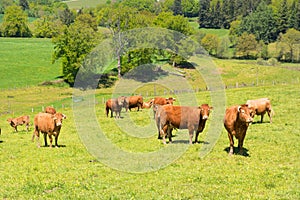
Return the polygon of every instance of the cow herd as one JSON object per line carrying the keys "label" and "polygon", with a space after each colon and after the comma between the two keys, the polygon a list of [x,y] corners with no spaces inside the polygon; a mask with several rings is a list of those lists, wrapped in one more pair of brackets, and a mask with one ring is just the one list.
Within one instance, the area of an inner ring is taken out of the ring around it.
{"label": "cow herd", "polygon": [[[156,97],[145,103],[140,95],[127,97],[123,96],[116,98],[108,99],[105,104],[106,115],[108,118],[110,112],[110,117],[113,117],[114,113],[116,118],[121,118],[121,111],[123,107],[127,111],[131,111],[132,108],[138,108],[136,110],[153,108],[154,117],[158,132],[158,139],[162,139],[163,143],[166,144],[166,136],[171,144],[172,142],[172,129],[188,129],[189,135],[189,143],[193,144],[193,137],[195,132],[194,143],[198,143],[198,135],[204,130],[206,122],[213,108],[207,104],[203,104],[200,106],[183,106],[173,105],[173,102],[177,100],[172,97],[167,98],[161,97]],[[260,98],[262,99],[249,100],[244,104],[231,106],[226,109],[224,120],[224,126],[227,131],[230,144],[229,151],[230,156],[234,153],[234,142],[233,137],[235,137],[238,141],[239,154],[244,154],[243,147],[244,140],[248,127],[253,121],[254,115],[260,115],[262,124],[265,113],[267,113],[270,119],[271,124],[273,112],[269,98]],[[50,147],[52,147],[52,135],[55,139],[55,146],[58,147],[58,138],[62,125],[62,121],[67,118],[64,114],[56,112],[56,110],[52,107],[46,107],[45,112],[36,114],[34,118],[34,131],[32,137],[32,141],[37,137],[37,146],[40,147],[39,139],[40,133],[43,133],[44,137],[45,146],[47,146],[47,136],[49,137],[50,143]],[[29,116],[25,115],[20,117],[7,119],[7,121],[10,125],[17,132],[17,126],[25,124],[27,133],[30,121]]]}
{"label": "cow herd", "polygon": [[[117,98],[107,100],[106,105],[106,114],[108,118],[109,111],[111,111],[111,117],[113,117],[113,112],[116,112],[116,118],[120,118],[120,114],[123,107],[127,111],[137,107],[138,112],[142,108],[148,108],[153,107],[154,117],[158,131],[158,139],[162,139],[164,144],[166,144],[166,136],[169,140],[170,144],[172,141],[172,129],[188,129],[189,135],[189,143],[193,144],[193,136],[195,132],[195,136],[194,143],[198,143],[198,135],[204,130],[206,122],[213,107],[212,107],[207,104],[203,104],[200,106],[181,106],[173,105],[173,102],[177,100],[172,97],[166,98],[160,97],[156,97],[145,103],[142,96],[133,96],[129,97],[121,96]],[[272,123],[272,118],[273,112],[269,98],[260,98],[262,99],[249,100],[244,104],[227,107],[224,118],[224,126],[227,131],[230,144],[229,151],[229,155],[234,154],[234,142],[233,137],[235,137],[238,141],[239,154],[244,155],[243,146],[244,140],[248,127],[253,121],[255,115],[261,115],[261,123],[263,122],[263,118],[266,112],[270,119],[270,123]]]}

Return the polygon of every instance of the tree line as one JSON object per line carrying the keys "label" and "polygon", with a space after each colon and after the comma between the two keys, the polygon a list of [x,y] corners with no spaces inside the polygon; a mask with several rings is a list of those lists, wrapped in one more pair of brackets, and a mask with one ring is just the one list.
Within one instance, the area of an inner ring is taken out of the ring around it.
{"label": "tree line", "polygon": [[[52,38],[54,45],[53,62],[60,61],[62,65],[64,79],[73,86],[75,77],[86,55],[100,42],[106,38],[116,38],[121,32],[136,28],[151,27],[159,27],[177,31],[192,38],[201,44],[210,55],[222,58],[268,59],[273,58],[282,61],[300,62],[300,0],[287,1],[281,0],[279,4],[274,4],[269,0],[216,0],[167,0],[163,1],[149,0],[126,0],[115,2],[108,2],[93,8],[87,8],[76,10],[69,9],[65,3],[57,0],[21,0],[17,2],[10,0],[0,0],[0,13],[4,14],[3,21],[0,25],[0,35],[6,37],[29,37]],[[116,67],[102,77],[108,79],[102,84],[113,83],[112,77],[121,76],[137,66],[149,63],[156,63],[162,61],[168,62],[174,66],[188,66],[187,59],[170,51],[165,51],[152,48],[146,48],[131,50],[124,54],[122,52],[122,45],[120,42],[115,51],[117,59]],[[221,37],[210,33],[204,34],[200,28],[207,28],[228,29],[230,37]],[[197,18],[200,30],[193,29],[188,21]],[[29,17],[34,17],[33,22],[28,22]],[[270,48],[272,44],[274,48]]]}

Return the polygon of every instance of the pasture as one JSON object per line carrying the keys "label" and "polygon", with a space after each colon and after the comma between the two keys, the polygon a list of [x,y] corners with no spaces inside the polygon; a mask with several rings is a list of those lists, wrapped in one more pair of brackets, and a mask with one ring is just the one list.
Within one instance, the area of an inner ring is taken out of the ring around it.
{"label": "pasture", "polygon": [[[257,65],[255,61],[225,60],[214,60],[224,83],[228,87],[225,91],[226,97],[226,106],[245,103],[247,99],[270,97],[275,114],[272,125],[266,115],[263,123],[255,123],[261,119],[256,116],[255,121],[249,128],[243,145],[249,156],[234,155],[230,157],[227,153],[229,142],[225,128],[220,132],[214,147],[206,156],[200,158],[200,151],[207,141],[207,134],[213,119],[218,113],[212,112],[203,133],[199,136],[200,144],[187,145],[188,135],[187,130],[174,131],[173,144],[163,145],[161,140],[157,140],[157,132],[154,126],[152,110],[126,112],[122,111],[123,118],[117,120],[105,117],[104,100],[110,98],[115,88],[95,90],[94,110],[97,122],[108,140],[123,151],[140,154],[162,151],[168,148],[186,148],[183,154],[169,164],[157,170],[137,173],[111,167],[89,153],[82,139],[83,135],[78,133],[79,126],[83,128],[89,124],[81,124],[75,116],[72,94],[74,90],[68,87],[36,86],[41,82],[54,79],[60,75],[59,67],[55,66],[49,71],[48,60],[52,48],[49,41],[32,39],[44,48],[45,54],[32,53],[31,59],[25,59],[18,68],[14,53],[27,55],[30,50],[17,51],[13,48],[1,55],[0,60],[8,58],[5,65],[1,64],[0,125],[2,132],[0,136],[0,199],[147,199],[296,199],[300,197],[299,187],[300,125],[298,116],[300,111],[299,80],[300,76],[299,64],[282,64],[276,67]],[[26,114],[30,116],[32,125],[34,116],[47,105],[53,105],[58,111],[67,115],[58,140],[59,148],[44,147],[43,137],[40,137],[42,148],[37,148],[36,142],[31,141],[33,126],[26,132],[24,127],[18,127],[19,132],[15,133],[6,121],[7,118]],[[204,88],[203,79],[192,69],[184,69],[188,82],[195,88]],[[134,125],[139,128],[150,127],[152,134],[144,136],[143,132],[139,135],[134,136],[119,127],[129,120],[128,126]],[[198,103],[211,103],[211,95],[209,91],[200,90],[194,94]],[[153,85],[147,85],[136,92],[144,94],[146,101],[153,96]],[[27,43],[32,40],[6,39],[15,45]],[[30,71],[33,75],[39,69],[38,79],[30,75]],[[178,99],[185,93],[171,94]],[[134,160],[127,165],[146,161]],[[164,95],[163,91],[156,87],[158,94]],[[19,87],[10,87],[16,82]],[[109,154],[111,149],[107,149],[104,153]],[[87,115],[82,111],[82,118]],[[91,134],[86,132],[87,138]],[[98,146],[92,147],[97,150]],[[18,73],[13,71],[19,69]]]}

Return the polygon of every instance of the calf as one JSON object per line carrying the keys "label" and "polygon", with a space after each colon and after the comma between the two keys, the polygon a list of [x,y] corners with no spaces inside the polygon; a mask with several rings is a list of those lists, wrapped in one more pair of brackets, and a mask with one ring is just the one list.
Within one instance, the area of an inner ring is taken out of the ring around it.
{"label": "calf", "polygon": [[189,129],[189,143],[192,144],[193,133],[196,131],[195,143],[198,142],[198,137],[199,133],[203,131],[205,126],[206,121],[209,116],[211,108],[208,104],[202,104],[200,107],[181,106],[165,105],[161,107],[158,107],[158,111],[156,115],[156,122],[159,132],[163,138],[163,143],[166,144],[165,136],[168,135],[169,137],[169,142],[172,142],[171,137],[171,132],[173,128],[182,129]]}
{"label": "calf", "polygon": [[273,112],[270,100],[267,98],[260,98],[262,99],[248,100],[246,103],[254,112],[251,113],[252,118],[256,115],[260,115],[261,117],[261,123],[263,122],[263,118],[265,113],[267,112],[270,119],[270,123],[272,123],[272,116],[274,112]]}
{"label": "calf", "polygon": [[141,110],[139,109],[143,107],[143,97],[141,96],[132,96],[128,97],[125,97],[125,108],[127,113],[128,109],[131,111],[131,108],[136,108],[137,106],[138,110],[137,111]]}
{"label": "calf", "polygon": [[110,110],[111,112],[111,117],[113,117],[113,112],[117,113],[116,114],[116,118],[120,118],[121,109],[125,106],[125,97],[123,96],[121,96],[116,99],[111,99],[107,100],[106,105],[106,112],[107,118]]}
{"label": "calf", "polygon": [[144,109],[144,108],[148,109],[151,108],[151,107],[153,104],[154,99],[152,99],[147,102],[143,102],[142,108]]}
{"label": "calf", "polygon": [[57,113],[56,112],[55,108],[49,106],[45,108],[45,113],[53,114]]}
{"label": "calf", "polygon": [[228,133],[228,137],[230,142],[230,146],[229,155],[232,155],[234,151],[234,145],[233,136],[235,136],[238,141],[239,153],[243,155],[243,144],[246,133],[247,130],[249,125],[253,120],[251,116],[251,108],[250,110],[247,104],[242,104],[244,105],[232,106],[226,109],[226,111],[224,119],[224,126]]}
{"label": "calf", "polygon": [[67,119],[65,115],[61,113],[57,113],[53,115],[48,113],[38,113],[34,118],[34,132],[32,136],[32,141],[34,141],[34,138],[36,135],[38,143],[38,147],[40,147],[39,139],[39,135],[41,131],[44,135],[44,138],[45,146],[47,146],[47,135],[48,135],[50,142],[50,147],[52,147],[52,136],[56,137],[55,138],[55,146],[58,147],[58,137],[60,133],[61,128],[63,119]]}
{"label": "calf", "polygon": [[24,115],[26,116],[22,116],[15,118],[11,118],[7,119],[8,123],[13,127],[16,132],[18,132],[17,130],[17,126],[25,124],[26,126],[26,131],[28,132],[29,127],[30,119],[28,115]]}

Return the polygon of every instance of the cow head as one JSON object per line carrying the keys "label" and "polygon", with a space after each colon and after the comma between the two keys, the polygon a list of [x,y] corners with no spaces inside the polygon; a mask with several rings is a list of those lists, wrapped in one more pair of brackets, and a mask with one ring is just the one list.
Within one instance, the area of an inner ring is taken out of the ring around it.
{"label": "cow head", "polygon": [[121,96],[117,98],[117,100],[118,106],[123,107],[125,107],[127,103],[127,98],[129,102],[129,98],[128,98],[124,96]]}
{"label": "cow head", "polygon": [[168,97],[170,98],[166,98],[166,104],[170,104],[173,105],[173,102],[177,100],[176,99],[172,97]]}
{"label": "cow head", "polygon": [[251,110],[248,106],[247,104],[245,104],[238,106],[238,110],[237,108],[239,114],[238,116],[240,120],[246,123],[250,123],[254,120],[253,119],[251,115]]}
{"label": "cow head", "polygon": [[250,115],[253,119],[255,115],[256,114],[256,110],[254,106],[250,104],[247,104],[250,111]]}
{"label": "cow head", "polygon": [[61,113],[57,113],[53,115],[53,119],[55,122],[56,126],[61,126],[62,124],[63,119],[66,119],[66,115],[65,115]]}
{"label": "cow head", "polygon": [[214,107],[211,107],[207,104],[201,104],[203,105],[199,106],[200,110],[200,117],[201,115],[203,120],[204,120],[208,119],[210,112],[213,108]]}

